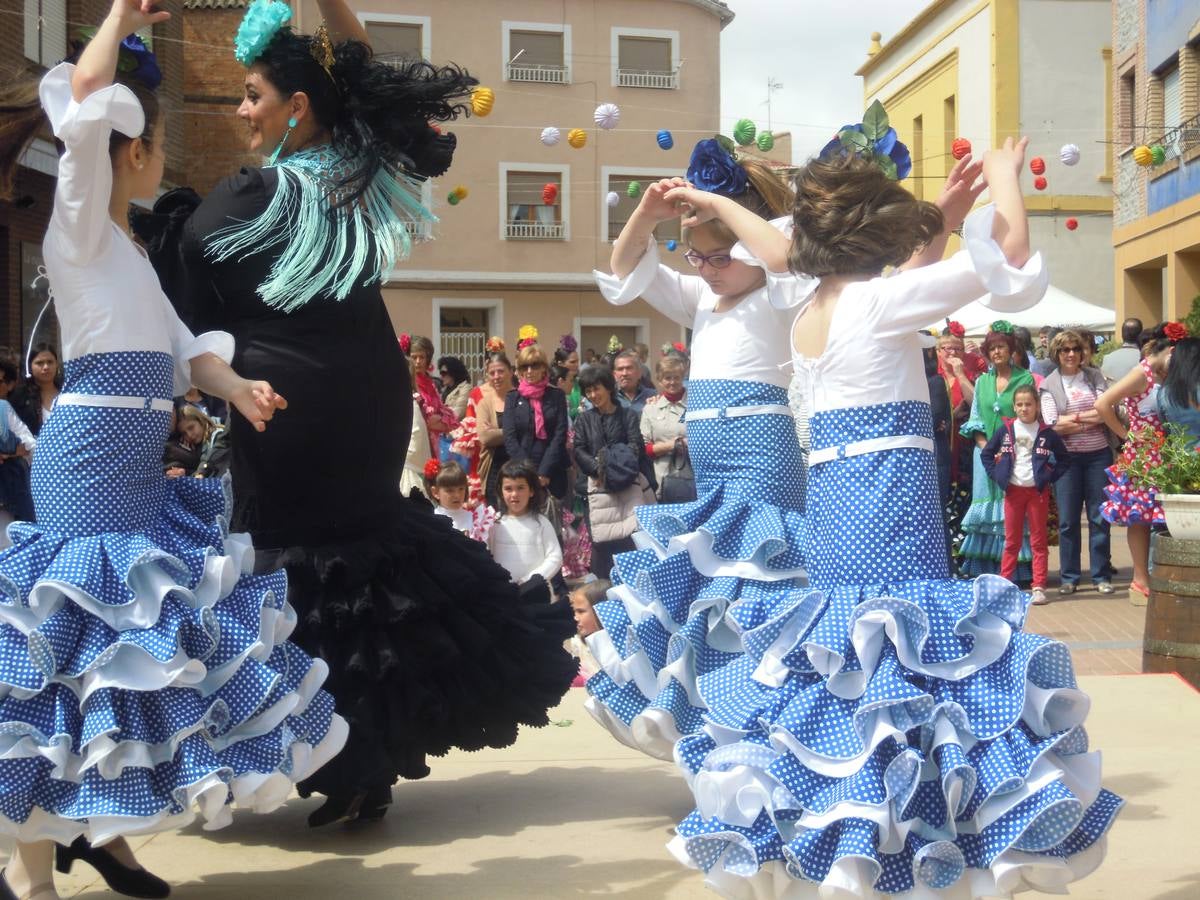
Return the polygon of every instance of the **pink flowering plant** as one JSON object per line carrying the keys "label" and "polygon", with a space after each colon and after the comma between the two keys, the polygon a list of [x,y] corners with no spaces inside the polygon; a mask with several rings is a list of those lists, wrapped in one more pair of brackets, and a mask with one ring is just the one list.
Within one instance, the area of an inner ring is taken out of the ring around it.
{"label": "pink flowering plant", "polygon": [[1200,448],[1186,429],[1174,423],[1167,423],[1164,431],[1146,424],[1129,435],[1136,449],[1122,467],[1132,486],[1138,488],[1153,488],[1156,494],[1200,494]]}

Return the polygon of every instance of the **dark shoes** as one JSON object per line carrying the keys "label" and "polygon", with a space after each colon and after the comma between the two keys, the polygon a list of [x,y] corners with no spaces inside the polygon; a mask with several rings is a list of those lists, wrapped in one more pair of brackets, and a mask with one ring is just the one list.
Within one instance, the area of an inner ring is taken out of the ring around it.
{"label": "dark shoes", "polygon": [[56,869],[63,874],[69,873],[76,859],[86,862],[96,870],[113,891],[127,896],[139,898],[167,898],[171,892],[168,883],[142,868],[133,869],[123,864],[110,851],[93,846],[81,835],[69,847],[61,845],[56,846]]}
{"label": "dark shoes", "polygon": [[315,828],[341,821],[376,821],[383,818],[392,800],[391,785],[380,785],[353,794],[333,795],[328,797],[322,806],[308,816],[308,826]]}

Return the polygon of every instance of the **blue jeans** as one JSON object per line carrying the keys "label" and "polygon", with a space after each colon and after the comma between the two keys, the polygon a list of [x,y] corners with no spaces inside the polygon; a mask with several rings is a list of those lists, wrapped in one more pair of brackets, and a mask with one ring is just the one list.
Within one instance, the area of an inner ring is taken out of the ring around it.
{"label": "blue jeans", "polygon": [[1112,451],[1106,448],[1090,452],[1072,454],[1069,470],[1055,483],[1055,493],[1058,507],[1060,543],[1059,547],[1061,579],[1063,583],[1077,584],[1081,576],[1081,513],[1086,506],[1088,523],[1091,578],[1094,583],[1110,580],[1115,571],[1111,564],[1110,525],[1101,515],[1100,508],[1105,498],[1104,489],[1108,482],[1105,470],[1112,464]]}

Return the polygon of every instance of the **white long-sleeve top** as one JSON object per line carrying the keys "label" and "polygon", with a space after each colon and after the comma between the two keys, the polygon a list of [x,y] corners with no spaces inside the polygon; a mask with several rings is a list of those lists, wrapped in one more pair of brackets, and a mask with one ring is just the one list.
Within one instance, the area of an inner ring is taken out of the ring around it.
{"label": "white long-sleeve top", "polygon": [[544,515],[531,512],[518,516],[504,514],[493,528],[489,537],[489,547],[496,562],[509,571],[513,581],[518,584],[522,584],[534,575],[539,574],[548,582],[561,571],[562,563],[562,551],[552,525]]}
{"label": "white long-sleeve top", "polygon": [[4,414],[7,430],[13,434],[26,450],[33,451],[36,445],[36,439],[22,420],[16,414],[12,406],[6,401],[0,401],[0,408]]}

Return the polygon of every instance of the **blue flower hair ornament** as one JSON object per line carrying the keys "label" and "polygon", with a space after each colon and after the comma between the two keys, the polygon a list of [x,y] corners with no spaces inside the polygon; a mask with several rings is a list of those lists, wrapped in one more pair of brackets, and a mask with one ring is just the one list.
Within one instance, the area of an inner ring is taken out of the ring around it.
{"label": "blue flower hair ornament", "polygon": [[693,150],[686,176],[688,181],[701,190],[726,196],[739,196],[745,193],[750,185],[745,171],[730,151],[716,137],[698,142]]}
{"label": "blue flower hair ornament", "polygon": [[[128,36],[120,44],[118,50],[117,72],[124,76],[140,81],[150,92],[156,90],[162,82],[162,74],[155,55],[136,33]],[[77,62],[84,48],[95,36],[97,29],[93,27],[79,30],[80,40],[73,42],[73,51],[64,61],[72,63]]]}
{"label": "blue flower hair ornament", "polygon": [[252,65],[263,52],[281,28],[292,19],[292,11],[289,5],[281,0],[254,0],[247,9],[235,37],[235,58],[246,67]]}
{"label": "blue flower hair ornament", "polygon": [[907,147],[899,141],[895,129],[890,127],[887,115],[882,104],[877,99],[867,110],[861,123],[844,126],[835,138],[824,147],[819,155],[823,158],[852,154],[874,161],[892,180],[902,180],[910,173],[912,166],[911,156]]}

